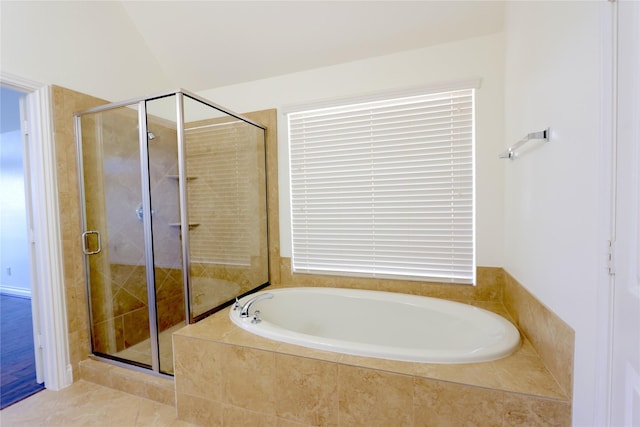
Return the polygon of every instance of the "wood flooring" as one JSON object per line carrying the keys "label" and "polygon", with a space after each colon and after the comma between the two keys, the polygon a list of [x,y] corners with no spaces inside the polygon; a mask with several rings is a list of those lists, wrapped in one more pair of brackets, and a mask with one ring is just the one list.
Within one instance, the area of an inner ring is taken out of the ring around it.
{"label": "wood flooring", "polygon": [[45,385],[36,383],[35,357],[34,352],[31,307],[31,300],[24,298],[5,295],[0,295],[0,409],[3,409],[43,389]]}

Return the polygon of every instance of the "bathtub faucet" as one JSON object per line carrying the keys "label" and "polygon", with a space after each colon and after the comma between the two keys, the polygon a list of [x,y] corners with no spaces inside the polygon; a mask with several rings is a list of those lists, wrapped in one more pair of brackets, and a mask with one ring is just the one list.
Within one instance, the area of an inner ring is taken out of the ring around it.
{"label": "bathtub faucet", "polygon": [[260,301],[273,298],[273,294],[269,293],[265,293],[256,296],[251,299],[242,306],[239,317],[243,318],[247,318],[251,316],[251,310],[254,304]]}

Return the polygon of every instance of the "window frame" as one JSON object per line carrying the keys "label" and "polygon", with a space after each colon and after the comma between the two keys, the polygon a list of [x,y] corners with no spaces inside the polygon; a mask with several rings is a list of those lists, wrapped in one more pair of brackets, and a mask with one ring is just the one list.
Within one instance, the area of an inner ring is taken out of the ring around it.
{"label": "window frame", "polygon": [[[476,79],[409,89],[355,97],[345,97],[286,108],[284,111],[287,134],[287,147],[289,151],[287,158],[289,173],[287,182],[289,193],[289,227],[291,250],[291,265],[292,273],[350,276],[368,278],[389,279],[474,285],[476,281],[476,253],[477,249],[476,238],[476,188],[475,184],[476,176],[476,125],[475,121],[477,101],[477,90],[480,86],[480,80]],[[293,169],[291,126],[291,118],[297,114],[307,111],[327,109],[349,105],[375,102],[387,99],[397,99],[457,91],[470,89],[472,110],[471,115],[471,138],[471,158],[470,162],[471,172],[471,229],[468,234],[471,244],[471,257],[466,277],[446,277],[426,275],[402,274],[388,274],[376,272],[365,272],[319,270],[299,267],[296,257],[296,249],[294,241],[296,234],[294,216],[294,190],[292,180],[294,174]]]}

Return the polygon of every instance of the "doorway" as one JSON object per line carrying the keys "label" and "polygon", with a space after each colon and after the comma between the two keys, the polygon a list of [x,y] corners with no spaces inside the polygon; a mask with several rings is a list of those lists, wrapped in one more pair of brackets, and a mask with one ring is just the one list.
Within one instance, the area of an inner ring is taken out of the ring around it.
{"label": "doorway", "polygon": [[33,328],[32,281],[29,235],[26,175],[27,168],[21,106],[25,99],[26,93],[1,86],[0,98],[2,103],[0,126],[0,186],[3,190],[0,196],[0,372],[0,408],[4,408],[45,388],[43,382],[37,375]]}

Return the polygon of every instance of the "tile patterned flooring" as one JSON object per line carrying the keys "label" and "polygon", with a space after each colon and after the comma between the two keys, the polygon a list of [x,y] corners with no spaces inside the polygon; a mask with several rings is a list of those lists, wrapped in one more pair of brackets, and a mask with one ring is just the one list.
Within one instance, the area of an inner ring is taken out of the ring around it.
{"label": "tile patterned flooring", "polygon": [[79,426],[112,427],[165,426],[186,427],[195,425],[177,419],[176,409],[172,406],[166,405],[82,380],[79,380],[67,388],[57,391],[45,390],[29,398],[0,411],[0,423],[1,427],[58,426]]}

